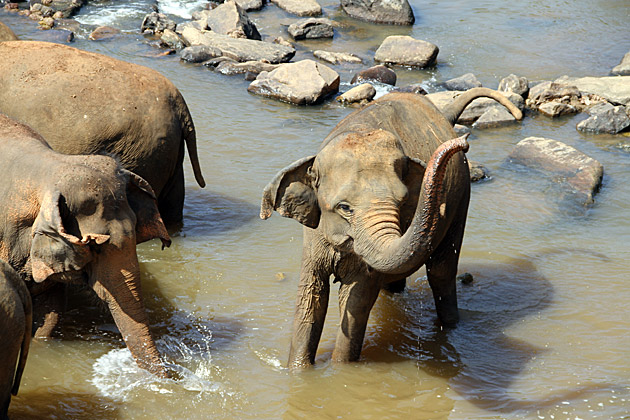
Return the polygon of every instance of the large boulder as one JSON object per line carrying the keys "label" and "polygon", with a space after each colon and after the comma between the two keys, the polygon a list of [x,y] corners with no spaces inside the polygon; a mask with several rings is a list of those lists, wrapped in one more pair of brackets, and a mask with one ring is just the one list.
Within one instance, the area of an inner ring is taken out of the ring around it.
{"label": "large boulder", "polygon": [[208,11],[206,18],[206,24],[207,28],[217,33],[227,35],[236,38],[245,38],[257,40],[261,40],[261,36],[257,29],[255,24],[250,20],[246,12],[233,0],[226,0],[224,3],[213,9]]}
{"label": "large boulder", "polygon": [[575,86],[584,94],[590,94],[599,96],[616,105],[630,105],[630,76],[613,76],[609,77],[587,77],[572,79],[567,79],[569,83]]}
{"label": "large boulder", "polygon": [[586,205],[594,202],[594,196],[601,185],[603,174],[603,166],[597,161],[574,148],[561,142],[551,139],[535,137],[528,137],[517,144],[508,157],[511,162],[526,166],[547,173],[558,179],[563,180],[571,189],[580,203]]}
{"label": "large boulder", "polygon": [[614,67],[611,72],[612,75],[629,76],[630,76],[630,52],[627,52],[622,59],[620,64]]}
{"label": "large boulder", "polygon": [[361,64],[362,62],[361,58],[349,53],[337,52],[333,52],[321,50],[315,50],[313,53],[314,56],[319,59],[327,62],[333,64],[338,64],[343,62],[355,64]]}
{"label": "large boulder", "polygon": [[450,79],[443,83],[444,88],[448,90],[457,91],[463,91],[471,89],[475,87],[482,87],[482,84],[476,77],[473,73],[468,73],[463,75],[456,78]]}
{"label": "large boulder", "polygon": [[284,64],[270,72],[262,72],[248,87],[249,92],[298,105],[308,105],[318,103],[328,95],[338,92],[340,80],[339,74],[325,65],[311,60],[303,60],[295,63]]}
{"label": "large boulder", "polygon": [[374,57],[375,61],[387,64],[394,64],[422,68],[430,66],[435,63],[439,50],[437,46],[429,42],[415,39],[409,36],[388,36],[381,44],[377,50]]}
{"label": "large boulder", "polygon": [[582,112],[597,103],[604,100],[599,96],[583,92],[575,85],[572,82],[568,83],[564,81],[558,81],[554,82],[546,82],[540,83],[531,88],[526,103],[529,108],[537,110],[545,115],[553,117],[569,113],[573,113]]}
{"label": "large boulder", "polygon": [[271,0],[271,2],[275,4],[282,9],[292,14],[300,16],[318,16],[322,14],[322,8],[316,0]]}
{"label": "large boulder", "polygon": [[199,30],[188,24],[183,30],[182,36],[188,45],[204,45],[216,48],[221,51],[223,56],[229,57],[237,61],[265,61],[275,64],[289,61],[295,54],[295,49],[282,45],[248,39],[234,38],[224,35],[218,34],[212,31]]}
{"label": "large boulder", "polygon": [[390,85],[395,86],[397,80],[397,76],[395,72],[387,67],[382,65],[377,65],[364,70],[360,71],[354,75],[351,81],[351,84],[374,81]]}
{"label": "large boulder", "polygon": [[294,40],[327,38],[331,38],[334,36],[333,23],[330,19],[324,18],[307,18],[294,23],[288,27],[288,31]]}
{"label": "large boulder", "polygon": [[17,40],[18,39],[14,32],[6,25],[0,21],[0,42],[7,41]]}
{"label": "large boulder", "polygon": [[341,0],[341,5],[344,11],[351,17],[374,23],[384,24],[407,25],[411,25],[416,21],[412,10],[407,0]]}
{"label": "large boulder", "polygon": [[577,124],[577,130],[592,133],[604,133],[615,134],[627,130],[630,126],[630,118],[628,115],[626,107],[620,106],[615,106],[606,102],[592,107],[589,111],[590,117]]}

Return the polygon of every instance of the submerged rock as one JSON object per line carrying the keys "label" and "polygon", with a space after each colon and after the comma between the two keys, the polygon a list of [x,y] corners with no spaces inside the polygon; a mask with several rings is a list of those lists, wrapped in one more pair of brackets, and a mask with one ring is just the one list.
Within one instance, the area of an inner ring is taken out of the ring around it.
{"label": "submerged rock", "polygon": [[624,56],[621,61],[620,64],[614,67],[611,72],[612,75],[629,76],[630,76],[630,52],[629,52],[624,55]]}
{"label": "submerged rock", "polygon": [[475,87],[482,87],[481,83],[476,77],[473,73],[468,73],[459,77],[448,80],[442,84],[448,90],[459,91],[463,91],[471,89]]}
{"label": "submerged rock", "polygon": [[351,81],[351,84],[359,83],[364,82],[374,81],[395,86],[397,79],[396,72],[383,65],[377,65],[364,70],[360,71],[354,75]]}
{"label": "submerged rock", "polygon": [[384,24],[407,25],[411,25],[416,21],[412,9],[407,0],[341,0],[341,5],[345,13],[354,18],[374,23]]}
{"label": "submerged rock", "polygon": [[296,40],[307,39],[330,38],[334,37],[333,23],[330,19],[324,18],[307,18],[294,23],[289,26],[288,29],[289,34]]}
{"label": "submerged rock", "polygon": [[422,68],[427,67],[434,64],[440,49],[435,45],[429,42],[415,39],[409,36],[388,36],[382,43],[377,50],[374,57],[375,61],[387,64],[394,64]]}
{"label": "submerged rock", "polygon": [[616,134],[628,129],[630,126],[630,119],[626,107],[620,106],[614,106],[609,103],[603,103],[592,107],[589,111],[590,117],[578,123],[576,128],[580,131],[595,133],[603,133]]}
{"label": "submerged rock", "polygon": [[275,4],[282,9],[290,13],[300,16],[318,16],[322,14],[322,8],[316,0],[271,0],[271,2]]}
{"label": "submerged rock", "polygon": [[213,9],[208,11],[206,15],[206,27],[217,33],[227,35],[236,38],[245,38],[257,40],[261,40],[261,36],[257,29],[256,25],[250,20],[246,12],[233,0],[226,0],[224,3]]}
{"label": "submerged rock", "polygon": [[548,173],[561,180],[571,188],[580,202],[585,205],[593,203],[595,194],[601,185],[603,174],[603,166],[597,161],[574,148],[556,140],[536,137],[528,137],[518,143],[509,155],[509,161]]}
{"label": "submerged rock", "polygon": [[370,83],[364,83],[359,85],[352,88],[336,98],[336,100],[342,103],[348,104],[357,103],[365,103],[372,100],[376,94],[376,90]]}
{"label": "submerged rock", "polygon": [[321,50],[317,50],[313,52],[314,56],[319,59],[327,62],[333,64],[338,64],[342,62],[357,64],[361,64],[362,62],[361,58],[349,53],[333,52],[325,51]]}
{"label": "submerged rock", "polygon": [[249,92],[298,105],[308,105],[317,103],[327,96],[338,91],[340,79],[338,73],[323,64],[310,60],[303,60],[295,63],[283,64],[273,71],[260,73],[256,80],[252,82],[248,88]]}

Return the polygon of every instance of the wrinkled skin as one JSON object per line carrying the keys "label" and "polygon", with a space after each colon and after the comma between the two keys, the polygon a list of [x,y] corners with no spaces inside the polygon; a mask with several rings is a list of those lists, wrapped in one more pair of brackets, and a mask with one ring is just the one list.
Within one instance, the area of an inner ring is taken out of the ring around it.
{"label": "wrinkled skin", "polygon": [[317,155],[304,158],[279,172],[264,190],[260,216],[265,220],[275,210],[284,216],[293,218],[305,225],[302,265],[288,366],[294,368],[313,364],[327,309],[331,274],[340,283],[339,300],[341,320],[332,357],[334,361],[353,361],[359,359],[369,313],[382,287],[397,291],[403,290],[406,277],[425,265],[435,301],[438,317],[444,325],[454,325],[458,319],[455,279],[470,195],[469,169],[463,153],[469,149],[464,137],[456,139],[452,124],[470,101],[480,96],[490,96],[504,103],[520,120],[520,111],[500,95],[487,89],[478,89],[464,93],[444,116],[423,96],[407,93],[392,93],[353,113],[340,122],[325,140]]}
{"label": "wrinkled skin", "polygon": [[183,97],[171,82],[159,73],[146,67],[128,63],[98,54],[82,51],[68,46],[42,42],[19,41],[0,43],[0,112],[32,128],[45,137],[53,149],[63,154],[114,154],[124,167],[148,181],[157,196],[160,212],[167,225],[181,221],[184,197],[184,176],[183,171],[184,143],[186,143],[196,179],[200,186],[205,186],[197,156],[195,131],[191,116]]}
{"label": "wrinkled skin", "polygon": [[30,294],[25,285],[13,268],[4,261],[0,260],[0,343],[3,343],[0,347],[0,420],[6,420],[11,396],[17,394],[21,378],[27,358],[31,338],[32,318],[32,311]]}
{"label": "wrinkled skin", "polygon": [[18,39],[14,32],[10,29],[7,25],[0,21],[0,42],[17,40]]}
{"label": "wrinkled skin", "polygon": [[[52,150],[45,140],[29,128],[0,114],[0,196],[4,205],[0,207],[0,259],[6,260],[25,281],[32,295],[34,313],[38,312],[38,300],[56,292],[65,283],[83,284],[90,287],[107,305],[128,347],[139,366],[161,376],[166,374],[150,331],[142,299],[139,264],[136,253],[136,244],[154,238],[160,238],[164,245],[170,245],[170,239],[158,211],[154,193],[146,181],[121,167],[112,157],[63,155]],[[45,337],[52,331],[59,315],[59,307],[46,308],[46,320],[35,319],[35,323],[41,325],[34,336]]]}

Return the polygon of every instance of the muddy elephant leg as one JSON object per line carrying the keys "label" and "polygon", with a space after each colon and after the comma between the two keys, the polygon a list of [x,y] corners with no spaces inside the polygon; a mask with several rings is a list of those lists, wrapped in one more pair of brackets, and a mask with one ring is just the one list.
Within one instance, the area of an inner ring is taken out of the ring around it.
{"label": "muddy elephant leg", "polygon": [[337,334],[335,346],[332,356],[333,361],[338,362],[342,362],[355,361],[359,359],[370,312],[378,296],[381,286],[380,279],[376,276],[356,276],[348,279],[342,279],[339,293],[340,323]]}
{"label": "muddy elephant leg", "polygon": [[59,322],[61,312],[65,304],[65,285],[61,284],[55,284],[54,286],[42,294],[33,298],[33,307],[34,313],[33,318],[36,322],[35,329],[34,338],[39,339],[46,339],[50,338],[54,329]]}
{"label": "muddy elephant leg", "polygon": [[383,286],[383,289],[391,293],[401,293],[405,290],[406,286],[406,278],[402,278],[404,279],[397,280],[387,283]]}
{"label": "muddy elephant leg", "polygon": [[183,217],[183,211],[185,192],[183,167],[181,164],[176,167],[175,173],[161,192],[158,198],[158,208],[163,221],[166,226],[171,226],[182,221]]}

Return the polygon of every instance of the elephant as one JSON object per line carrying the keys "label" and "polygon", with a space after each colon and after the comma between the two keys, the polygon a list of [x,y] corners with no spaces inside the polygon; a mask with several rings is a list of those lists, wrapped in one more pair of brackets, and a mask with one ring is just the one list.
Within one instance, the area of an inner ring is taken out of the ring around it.
{"label": "elephant", "polygon": [[359,360],[369,314],[382,288],[402,292],[407,277],[425,265],[439,320],[446,326],[453,326],[459,320],[455,282],[460,248],[462,243],[470,194],[469,170],[464,154],[469,149],[465,136],[458,139],[452,127],[466,106],[477,97],[491,97],[507,107],[518,120],[522,118],[522,112],[498,92],[485,88],[475,88],[461,94],[443,114],[424,96],[412,93],[389,93],[343,119],[324,140],[316,155],[305,157],[282,169],[263,190],[260,217],[266,220],[275,210],[283,216],[295,219],[303,225],[303,252],[289,358],[290,369],[313,365],[328,306],[331,274],[340,285],[339,302],[341,319],[332,356],[335,363]]}
{"label": "elephant", "polygon": [[[27,285],[33,299],[34,318],[42,306],[61,299],[47,299],[63,292],[63,286],[75,284],[92,290],[106,304],[132,355],[139,366],[159,376],[168,376],[149,328],[149,323],[142,299],[139,264],[135,244],[159,237],[163,246],[170,246],[171,240],[157,208],[156,196],[147,181],[125,169],[113,157],[100,155],[64,155],[53,150],[41,136],[29,127],[0,114],[0,194],[3,204],[0,208],[0,258],[8,262],[18,273]],[[54,304],[49,308],[44,306],[45,320],[33,319],[40,324],[34,337],[47,337],[58,322],[60,307]]]}
{"label": "elephant", "polygon": [[31,340],[32,318],[32,310],[30,293],[16,271],[6,262],[0,259],[0,341],[2,345],[0,349],[0,420],[8,419],[7,414],[12,394],[17,395],[22,374],[25,366]]}
{"label": "elephant", "polygon": [[7,25],[0,21],[0,42],[17,40],[18,38],[15,34]]}
{"label": "elephant", "polygon": [[148,181],[158,198],[159,210],[166,225],[172,225],[181,221],[185,194],[183,164],[185,142],[196,180],[201,187],[205,186],[198,159],[195,128],[187,105],[178,89],[164,76],[149,68],[59,44],[32,41],[0,42],[0,112],[30,127],[45,137],[52,149],[65,154],[113,154],[124,167]]}

